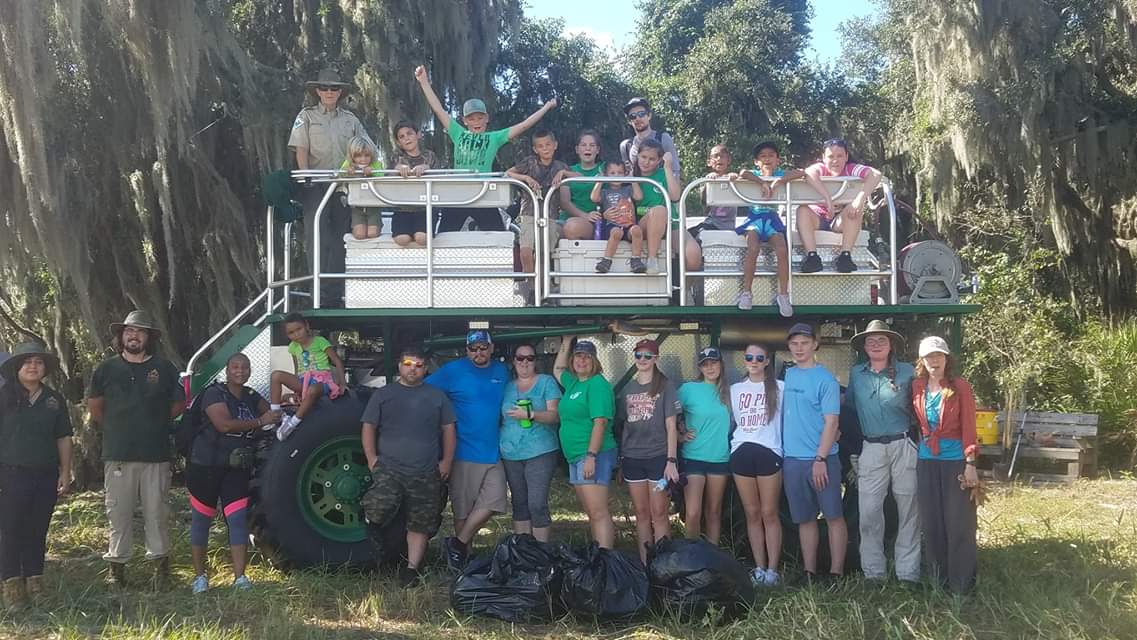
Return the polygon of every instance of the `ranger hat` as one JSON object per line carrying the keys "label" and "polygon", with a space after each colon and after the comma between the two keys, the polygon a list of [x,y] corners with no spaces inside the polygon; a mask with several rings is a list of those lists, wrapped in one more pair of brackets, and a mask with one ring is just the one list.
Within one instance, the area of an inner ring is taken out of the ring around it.
{"label": "ranger hat", "polygon": [[157,337],[161,335],[161,331],[157,327],[153,317],[147,311],[141,310],[134,310],[129,313],[121,323],[112,323],[110,326],[111,333],[115,335],[121,332],[124,327],[128,326],[132,326],[148,330],[152,336]]}
{"label": "ranger hat", "polygon": [[342,81],[338,72],[330,68],[319,71],[315,80],[310,80],[305,83],[305,90],[315,93],[317,86],[333,86],[340,87],[346,93],[354,88],[351,83]]}
{"label": "ranger hat", "polygon": [[37,356],[44,361],[48,374],[56,370],[59,363],[58,358],[46,350],[42,344],[35,342],[29,342],[16,345],[9,358],[0,365],[0,376],[9,381],[15,381],[17,373],[25,360],[30,357]]}
{"label": "ranger hat", "polygon": [[892,348],[894,352],[903,347],[905,341],[902,335],[892,330],[887,323],[882,320],[877,319],[871,321],[864,330],[854,335],[851,340],[851,344],[858,350],[864,350],[864,340],[870,335],[878,334],[887,335],[892,343]]}

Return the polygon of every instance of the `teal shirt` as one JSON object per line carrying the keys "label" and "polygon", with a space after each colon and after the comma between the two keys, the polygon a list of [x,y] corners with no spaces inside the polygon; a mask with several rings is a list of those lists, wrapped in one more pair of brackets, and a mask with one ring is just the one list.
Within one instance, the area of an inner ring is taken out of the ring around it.
{"label": "teal shirt", "polygon": [[855,408],[864,437],[879,437],[907,433],[913,421],[911,394],[911,385],[914,375],[914,368],[910,363],[896,362],[895,386],[884,370],[878,373],[872,371],[867,361],[853,366],[850,371],[845,397],[846,406]]}
{"label": "teal shirt", "polygon": [[[926,439],[922,438],[917,458],[931,460],[948,460],[957,461],[964,460],[964,451],[962,441],[958,439],[940,438],[939,443],[939,453],[935,455],[926,443]],[[932,393],[925,390],[925,415],[931,432],[938,430],[941,421],[943,398],[943,390]]]}
{"label": "teal shirt", "polygon": [[682,443],[682,458],[713,463],[728,462],[730,453],[729,438],[731,415],[729,407],[721,402],[716,385],[706,382],[694,381],[683,384],[678,391],[678,398],[684,414],[687,428],[696,432],[693,440]]}
{"label": "teal shirt", "polygon": [[558,424],[541,423],[534,421],[530,428],[523,428],[517,420],[507,415],[508,411],[514,407],[519,399],[525,398],[532,402],[531,408],[534,413],[547,410],[549,401],[558,400],[562,394],[555,380],[550,375],[538,374],[531,388],[525,392],[519,392],[516,379],[507,383],[501,408],[502,420],[500,439],[500,451],[502,459],[513,460],[526,460],[560,449],[557,434]]}

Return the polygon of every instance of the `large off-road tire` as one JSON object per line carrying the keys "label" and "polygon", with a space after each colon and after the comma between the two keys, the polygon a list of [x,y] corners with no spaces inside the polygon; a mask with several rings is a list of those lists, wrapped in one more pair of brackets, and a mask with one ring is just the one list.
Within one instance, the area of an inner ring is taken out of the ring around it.
{"label": "large off-road tire", "polygon": [[378,547],[382,547],[385,555],[401,555],[405,549],[405,529],[395,523],[385,529],[385,539],[378,546],[368,539],[368,530],[359,501],[371,483],[360,439],[362,405],[356,400],[345,397],[332,402],[321,402],[284,443],[269,438],[259,450],[251,484],[251,529],[255,548],[266,556],[274,566],[284,569],[300,569],[317,566],[369,569],[375,567],[379,557]]}

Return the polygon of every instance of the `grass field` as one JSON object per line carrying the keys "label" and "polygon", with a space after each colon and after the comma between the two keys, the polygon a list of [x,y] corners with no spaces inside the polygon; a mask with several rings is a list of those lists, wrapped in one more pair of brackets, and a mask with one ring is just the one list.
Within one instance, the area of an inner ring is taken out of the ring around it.
{"label": "grass field", "polygon": [[[141,585],[117,594],[101,586],[105,527],[100,493],[75,494],[58,508],[50,537],[48,586],[53,595],[38,609],[0,618],[0,638],[201,638],[211,640],[329,638],[336,640],[375,638],[697,638],[705,640],[732,638],[822,639],[885,638],[984,638],[1137,639],[1137,481],[1083,481],[1068,487],[997,486],[980,514],[979,586],[973,594],[960,599],[935,591],[913,591],[894,584],[872,585],[854,578],[830,589],[786,587],[763,593],[748,617],[724,625],[709,618],[687,623],[666,617],[652,617],[635,624],[599,625],[590,620],[567,618],[545,625],[511,625],[490,619],[459,616],[449,608],[446,577],[436,567],[424,586],[402,591],[385,575],[301,573],[283,575],[255,557],[249,575],[257,584],[252,593],[232,593],[222,527],[214,530],[210,560],[215,588],[203,596],[191,596],[185,493],[176,493],[175,574],[179,584],[171,591],[155,592]],[[587,530],[566,487],[557,486],[555,507],[559,538],[581,543]],[[634,533],[625,494],[616,509],[622,545],[631,547]],[[509,520],[502,518],[478,540],[485,547],[504,533]],[[141,582],[143,564],[131,563],[131,574]]]}

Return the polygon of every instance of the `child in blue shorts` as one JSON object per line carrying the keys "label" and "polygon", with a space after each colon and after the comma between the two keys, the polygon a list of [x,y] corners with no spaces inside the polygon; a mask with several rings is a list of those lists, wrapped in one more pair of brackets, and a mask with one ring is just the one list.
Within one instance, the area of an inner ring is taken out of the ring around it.
{"label": "child in blue shorts", "polygon": [[[786,228],[776,208],[768,206],[752,206],[746,221],[735,229],[737,233],[747,237],[747,250],[742,263],[742,276],[741,289],[737,301],[738,309],[750,310],[753,304],[751,288],[754,278],[757,258],[761,242],[767,242],[773,247],[777,261],[778,291],[773,301],[777,305],[782,316],[789,317],[794,314],[788,292],[789,260],[786,238]],[[769,198],[778,187],[789,181],[803,178],[804,172],[795,168],[787,172],[780,167],[781,162],[779,148],[772,142],[762,142],[753,149],[753,161],[757,169],[730,174],[731,179],[758,182],[762,187],[764,197]],[[772,177],[773,181],[763,180]]]}
{"label": "child in blue shorts", "polygon": [[[629,260],[629,268],[634,273],[645,273],[647,269],[641,257],[643,246],[643,230],[636,222],[636,203],[643,199],[643,192],[639,183],[596,182],[591,193],[592,201],[600,205],[603,219],[595,224],[601,225],[595,239],[608,238],[604,257],[597,262],[595,269],[597,273],[608,273],[612,265],[612,261],[621,240],[630,241],[632,256]],[[603,174],[607,177],[622,177],[626,175],[626,167],[622,161],[606,161]]]}

